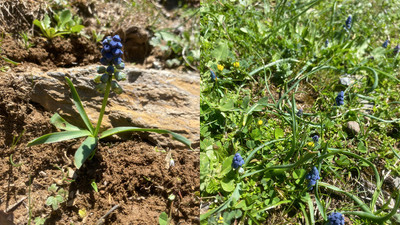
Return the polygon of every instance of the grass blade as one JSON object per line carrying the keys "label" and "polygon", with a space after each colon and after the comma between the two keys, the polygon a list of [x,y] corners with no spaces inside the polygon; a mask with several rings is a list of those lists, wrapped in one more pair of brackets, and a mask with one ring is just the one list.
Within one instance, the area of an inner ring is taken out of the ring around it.
{"label": "grass blade", "polygon": [[81,130],[80,128],[73,125],[64,120],[58,113],[55,113],[51,118],[50,123],[52,124],[59,129],[69,131],[74,131]]}
{"label": "grass blade", "polygon": [[85,130],[81,130],[77,131],[71,131],[57,132],[44,135],[40,137],[29,142],[27,146],[28,147],[40,144],[58,142],[71,139],[82,137],[91,135],[91,133],[89,131]]}
{"label": "grass blade", "polygon": [[167,130],[148,128],[128,127],[115,127],[117,128],[112,128],[103,132],[100,137],[100,139],[119,133],[126,132],[134,132],[138,131],[153,132],[163,134],[168,134],[172,135],[173,138],[177,140],[191,148],[191,141],[186,138],[176,133]]}
{"label": "grass blade", "polygon": [[74,158],[74,162],[75,166],[79,169],[83,164],[89,156],[90,156],[97,146],[98,140],[98,138],[90,137],[88,137],[81,145],[77,150],[75,153]]}
{"label": "grass blade", "polygon": [[94,130],[93,126],[88,117],[83,107],[82,103],[78,94],[75,88],[72,83],[68,77],[65,77],[66,80],[71,90],[73,100],[76,107],[80,115],[87,127],[89,131],[93,134]]}

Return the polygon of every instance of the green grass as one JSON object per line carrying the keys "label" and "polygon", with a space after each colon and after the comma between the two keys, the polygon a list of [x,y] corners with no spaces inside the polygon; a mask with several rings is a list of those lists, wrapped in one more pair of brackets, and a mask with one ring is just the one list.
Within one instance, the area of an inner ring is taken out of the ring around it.
{"label": "green grass", "polygon": [[[201,8],[201,53],[200,62],[201,80],[201,163],[200,175],[202,204],[210,207],[201,217],[201,224],[233,224],[235,220],[239,224],[324,224],[330,212],[340,212],[354,224],[389,223],[398,225],[400,215],[395,213],[399,198],[398,189],[390,190],[384,183],[386,174],[394,178],[400,176],[398,140],[400,127],[398,53],[394,53],[394,47],[400,42],[397,30],[400,4],[392,0],[373,4],[369,1],[274,1],[221,1],[203,1]],[[308,191],[305,176],[313,166],[319,169],[321,178],[312,191]],[[239,152],[245,160],[242,175],[231,168],[233,155]],[[346,129],[348,121],[356,121],[360,126],[360,133],[353,135]],[[349,86],[341,85],[338,79],[345,74],[353,75],[354,83]],[[335,106],[335,98],[341,90],[345,93],[344,106]],[[343,27],[349,14],[353,20],[351,29],[346,31]],[[320,135],[320,140],[312,146],[312,135]],[[397,199],[396,206],[385,204],[390,198]],[[391,42],[386,49],[381,46],[387,38]],[[375,185],[369,192],[365,187],[366,182]],[[305,111],[302,117],[295,115],[301,107]],[[211,70],[217,75],[216,82],[211,77]],[[366,101],[373,107],[367,108]]]}

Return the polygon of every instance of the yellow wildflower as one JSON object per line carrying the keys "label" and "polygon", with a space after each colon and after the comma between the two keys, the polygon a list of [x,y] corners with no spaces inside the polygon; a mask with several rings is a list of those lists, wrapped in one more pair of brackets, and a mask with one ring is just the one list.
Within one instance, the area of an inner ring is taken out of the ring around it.
{"label": "yellow wildflower", "polygon": [[235,68],[239,68],[240,67],[240,63],[238,62],[234,62],[233,65]]}
{"label": "yellow wildflower", "polygon": [[224,68],[224,66],[219,64],[218,63],[217,67],[219,71],[222,71]]}
{"label": "yellow wildflower", "polygon": [[224,223],[223,218],[224,217],[220,216],[218,222],[218,224],[223,224]]}
{"label": "yellow wildflower", "polygon": [[260,119],[258,122],[258,125],[262,125],[263,123],[262,119],[261,121]]}
{"label": "yellow wildflower", "polygon": [[314,142],[308,142],[308,146],[313,147],[315,146]]}

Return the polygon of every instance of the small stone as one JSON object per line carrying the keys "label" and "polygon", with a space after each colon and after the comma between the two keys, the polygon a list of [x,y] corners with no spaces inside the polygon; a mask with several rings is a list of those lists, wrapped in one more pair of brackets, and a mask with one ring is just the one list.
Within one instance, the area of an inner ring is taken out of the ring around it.
{"label": "small stone", "polygon": [[354,83],[354,80],[349,77],[341,77],[340,80],[340,84],[344,85],[345,86],[349,86]]}
{"label": "small stone", "polygon": [[360,127],[358,123],[354,121],[349,121],[348,123],[347,121],[347,126],[348,134],[351,135],[357,135],[360,131]]}
{"label": "small stone", "polygon": [[72,168],[68,167],[68,178],[73,179],[75,180],[77,177],[76,170],[75,172]]}
{"label": "small stone", "polygon": [[43,171],[40,171],[39,174],[40,176],[45,177],[48,175]]}

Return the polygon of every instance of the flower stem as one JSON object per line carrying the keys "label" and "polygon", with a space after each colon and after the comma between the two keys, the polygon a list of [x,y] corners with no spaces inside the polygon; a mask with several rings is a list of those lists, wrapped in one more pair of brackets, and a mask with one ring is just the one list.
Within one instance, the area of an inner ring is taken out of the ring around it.
{"label": "flower stem", "polygon": [[97,137],[101,124],[105,110],[106,104],[107,106],[108,97],[110,92],[111,86],[111,78],[112,78],[111,76],[107,83],[105,92],[102,104],[102,106],[98,120],[96,128],[94,133],[94,137]]}

